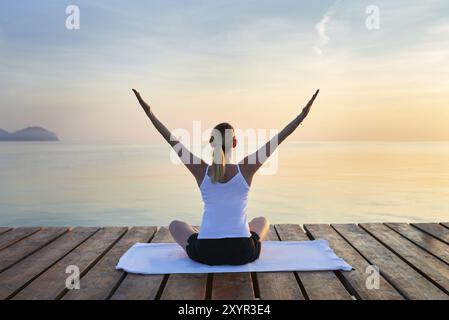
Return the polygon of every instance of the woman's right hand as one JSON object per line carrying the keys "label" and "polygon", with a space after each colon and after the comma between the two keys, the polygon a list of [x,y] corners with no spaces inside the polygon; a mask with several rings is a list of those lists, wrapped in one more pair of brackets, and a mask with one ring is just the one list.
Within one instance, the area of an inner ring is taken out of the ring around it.
{"label": "woman's right hand", "polygon": [[307,104],[302,110],[301,115],[300,113],[301,120],[305,119],[307,116],[317,96],[319,92],[319,88],[312,97]]}
{"label": "woman's right hand", "polygon": [[133,89],[132,89],[139,103],[142,107],[143,109],[146,113],[150,112],[150,107],[142,98],[140,94],[137,90]]}

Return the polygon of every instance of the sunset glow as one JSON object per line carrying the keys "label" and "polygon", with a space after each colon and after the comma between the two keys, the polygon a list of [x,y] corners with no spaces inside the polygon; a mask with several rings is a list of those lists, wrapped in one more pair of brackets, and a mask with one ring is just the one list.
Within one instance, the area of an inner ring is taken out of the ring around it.
{"label": "sunset glow", "polygon": [[280,128],[296,115],[318,87],[322,91],[307,122],[291,140],[449,140],[449,39],[448,2],[444,0],[422,1],[374,1],[379,10],[379,29],[368,29],[366,9],[373,1],[319,1],[291,1],[193,1],[170,3],[166,1],[137,2],[109,1],[77,1],[81,16],[79,30],[66,30],[66,2],[48,2],[44,5],[35,1],[5,2],[0,3],[0,95],[0,128],[12,131],[31,125],[40,125],[55,131],[64,141],[151,141],[159,138],[148,124],[132,95],[131,88],[137,87],[152,105],[154,111],[172,128],[192,128],[192,121],[201,120],[203,127],[211,127],[222,121],[228,121],[241,128]]}

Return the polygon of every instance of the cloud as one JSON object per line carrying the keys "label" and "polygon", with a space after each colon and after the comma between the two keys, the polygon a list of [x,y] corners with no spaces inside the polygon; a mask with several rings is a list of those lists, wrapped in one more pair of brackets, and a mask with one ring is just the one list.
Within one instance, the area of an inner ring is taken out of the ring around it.
{"label": "cloud", "polygon": [[331,15],[325,14],[321,20],[316,26],[317,31],[320,39],[320,43],[316,46],[313,47],[315,51],[318,55],[323,56],[323,54],[322,47],[323,47],[328,44],[329,40],[330,40],[328,35],[327,34],[327,25],[331,18]]}
{"label": "cloud", "polygon": [[329,42],[330,38],[328,34],[328,26],[335,12],[336,7],[340,1],[341,0],[336,0],[328,9],[325,13],[322,18],[319,22],[315,27],[317,31],[319,38],[318,44],[313,47],[314,51],[320,56],[324,56],[323,49]]}

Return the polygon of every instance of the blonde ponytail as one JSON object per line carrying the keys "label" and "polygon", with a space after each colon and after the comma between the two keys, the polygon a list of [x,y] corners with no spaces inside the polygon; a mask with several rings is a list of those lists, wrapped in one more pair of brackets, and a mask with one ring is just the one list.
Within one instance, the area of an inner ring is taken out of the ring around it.
{"label": "blonde ponytail", "polygon": [[226,168],[226,161],[224,151],[223,151],[221,146],[217,146],[213,152],[212,174],[212,182],[215,183],[222,181],[224,179]]}
{"label": "blonde ponytail", "polygon": [[214,128],[209,142],[211,143],[214,149],[212,157],[213,156],[211,168],[212,170],[212,183],[215,183],[223,181],[225,176],[226,170],[226,163],[225,152],[228,152],[232,147],[233,139],[232,135],[227,137],[227,130],[229,134],[233,134],[233,127],[228,123],[221,123]]}

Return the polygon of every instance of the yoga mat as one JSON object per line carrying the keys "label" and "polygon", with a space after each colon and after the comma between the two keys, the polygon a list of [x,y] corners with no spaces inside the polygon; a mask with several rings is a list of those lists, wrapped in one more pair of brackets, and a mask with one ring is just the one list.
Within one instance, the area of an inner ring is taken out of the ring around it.
{"label": "yoga mat", "polygon": [[116,267],[130,273],[145,274],[169,274],[192,273],[214,273],[237,272],[257,272],[280,271],[309,271],[332,270],[343,270],[348,271],[353,268],[334,253],[327,240],[318,239],[310,241],[263,241],[259,259],[253,262],[243,265],[237,266],[229,265],[211,266],[199,263],[190,259],[182,248],[177,243],[136,243],[121,257]]}

